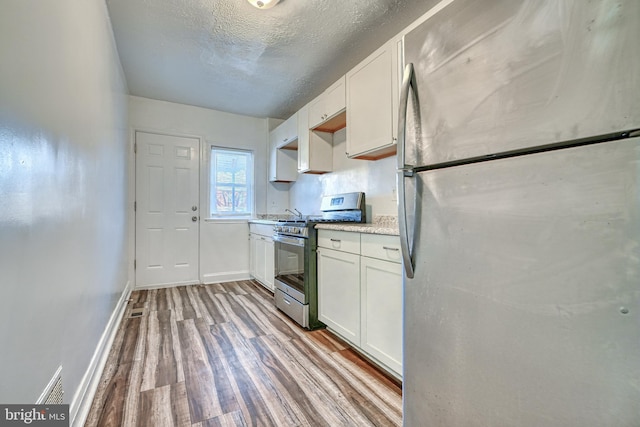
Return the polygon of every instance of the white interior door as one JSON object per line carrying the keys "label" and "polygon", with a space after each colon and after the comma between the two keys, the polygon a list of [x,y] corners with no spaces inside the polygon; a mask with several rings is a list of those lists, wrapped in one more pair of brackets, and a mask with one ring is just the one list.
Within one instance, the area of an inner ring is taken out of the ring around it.
{"label": "white interior door", "polygon": [[181,137],[136,131],[136,287],[183,283],[195,283],[199,282],[198,258],[199,220],[199,140],[195,138]]}

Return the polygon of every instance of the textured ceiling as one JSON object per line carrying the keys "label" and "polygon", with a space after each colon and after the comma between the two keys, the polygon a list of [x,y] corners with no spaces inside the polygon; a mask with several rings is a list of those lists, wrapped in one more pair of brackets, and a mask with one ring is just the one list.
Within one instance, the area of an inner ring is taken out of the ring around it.
{"label": "textured ceiling", "polygon": [[283,0],[272,9],[258,10],[244,0],[106,0],[119,53],[131,95],[199,106],[229,112],[260,117],[287,118],[372,52],[436,4],[438,0]]}

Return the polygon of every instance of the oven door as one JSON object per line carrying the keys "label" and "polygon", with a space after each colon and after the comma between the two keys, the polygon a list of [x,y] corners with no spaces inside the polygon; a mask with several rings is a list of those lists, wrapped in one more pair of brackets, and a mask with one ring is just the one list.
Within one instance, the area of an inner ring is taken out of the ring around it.
{"label": "oven door", "polygon": [[275,249],[275,272],[276,286],[284,292],[290,295],[303,304],[307,303],[304,292],[305,272],[305,262],[304,257],[307,240],[308,239],[277,234],[273,237]]}

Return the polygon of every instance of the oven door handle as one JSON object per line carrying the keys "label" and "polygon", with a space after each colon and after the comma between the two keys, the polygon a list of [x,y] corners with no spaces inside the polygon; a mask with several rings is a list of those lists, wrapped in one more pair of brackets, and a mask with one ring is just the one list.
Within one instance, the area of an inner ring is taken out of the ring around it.
{"label": "oven door handle", "polygon": [[277,234],[273,236],[273,241],[281,243],[291,245],[299,247],[304,247],[305,243],[305,239],[303,238],[293,237],[281,235]]}

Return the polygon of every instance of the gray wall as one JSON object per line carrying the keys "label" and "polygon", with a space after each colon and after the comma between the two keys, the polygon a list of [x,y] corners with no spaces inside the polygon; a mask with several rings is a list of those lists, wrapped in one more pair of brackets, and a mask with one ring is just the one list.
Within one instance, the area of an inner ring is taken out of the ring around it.
{"label": "gray wall", "polygon": [[2,0],[0,6],[0,403],[34,403],[59,365],[63,366],[64,403],[70,403],[77,391],[111,315],[130,278],[128,199],[127,182],[129,178],[127,112],[127,89],[115,47],[105,4],[97,0]]}

